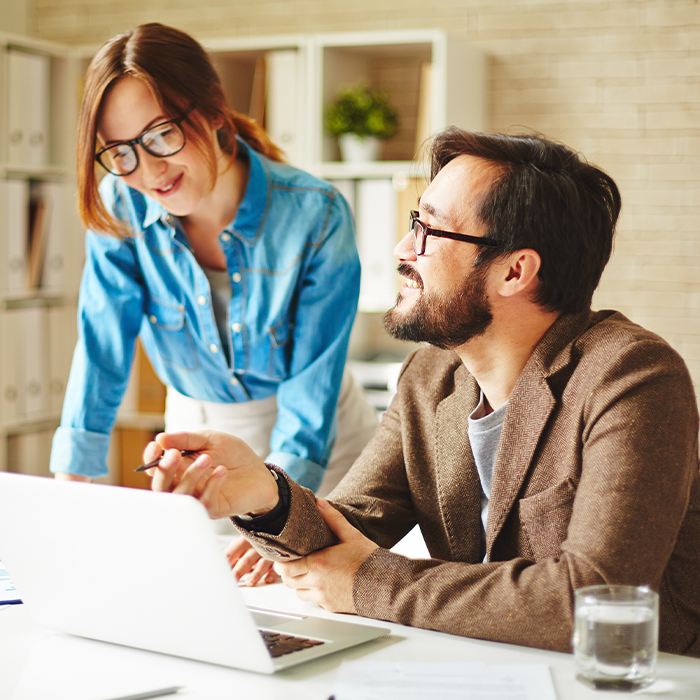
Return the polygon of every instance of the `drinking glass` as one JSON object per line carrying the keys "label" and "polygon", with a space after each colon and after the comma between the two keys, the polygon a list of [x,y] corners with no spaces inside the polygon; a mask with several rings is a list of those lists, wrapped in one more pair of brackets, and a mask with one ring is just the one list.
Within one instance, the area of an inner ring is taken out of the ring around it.
{"label": "drinking glass", "polygon": [[574,630],[573,643],[577,680],[593,688],[623,691],[634,691],[649,685],[654,681],[658,644],[658,594],[645,586],[598,585],[581,588],[575,591],[574,606]]}

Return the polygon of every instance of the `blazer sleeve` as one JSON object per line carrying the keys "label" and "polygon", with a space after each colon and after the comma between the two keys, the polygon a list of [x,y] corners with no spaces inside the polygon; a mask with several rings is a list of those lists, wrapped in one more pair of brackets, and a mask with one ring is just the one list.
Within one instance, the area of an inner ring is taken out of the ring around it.
{"label": "blazer sleeve", "polygon": [[[574,386],[578,416],[571,412],[568,436],[579,442],[572,451],[573,503],[562,528],[556,512],[541,522],[544,528],[558,527],[563,536],[556,553],[540,558],[515,541],[510,544],[519,554],[499,561],[479,562],[452,561],[440,551],[441,558],[414,560],[388,550],[414,524],[414,512],[440,508],[438,503],[421,503],[421,495],[410,488],[404,460],[414,459],[402,443],[400,402],[388,412],[372,442],[330,498],[349,520],[380,546],[360,565],[352,591],[359,615],[464,636],[570,652],[573,623],[573,591],[581,586],[599,583],[648,584],[658,590],[683,525],[693,486],[698,480],[698,419],[692,384],[682,360],[664,343],[644,340],[606,358],[587,386]],[[293,488],[289,520],[280,537],[267,540],[265,556],[290,559],[336,542],[313,506],[313,497]],[[540,469],[541,453],[556,432],[545,430],[532,469]],[[455,513],[442,513],[442,527],[449,520]],[[465,539],[479,535],[464,531]],[[439,469],[434,463],[422,468]],[[694,543],[700,548],[697,530]],[[524,536],[522,528],[514,539]]]}
{"label": "blazer sleeve", "polygon": [[[697,591],[698,558],[698,418],[692,384],[682,360],[664,343],[644,341],[635,344],[604,363],[591,385],[576,387],[581,397],[578,426],[568,434],[580,438],[580,463],[572,470],[573,502],[567,522],[559,523],[560,512],[554,506],[550,517],[542,519],[541,528],[561,530],[563,538],[556,552],[542,558],[531,554],[482,563],[408,559],[382,548],[373,552],[358,570],[354,584],[355,607],[360,615],[466,636],[566,652],[570,651],[573,628],[573,591],[583,586],[603,583],[645,585],[662,591],[662,648],[681,652],[693,633],[670,640],[663,628],[679,628],[675,621],[668,624],[664,617],[688,615],[689,589]],[[669,562],[676,547],[684,549],[675,580],[671,580]],[[677,610],[663,609],[671,588]],[[552,430],[542,434],[540,450],[551,440]],[[685,519],[690,509],[696,520]]]}

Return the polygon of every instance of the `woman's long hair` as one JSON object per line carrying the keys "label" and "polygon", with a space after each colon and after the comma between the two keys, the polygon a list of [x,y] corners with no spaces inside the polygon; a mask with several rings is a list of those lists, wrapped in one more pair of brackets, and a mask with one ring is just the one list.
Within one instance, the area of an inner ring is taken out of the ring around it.
{"label": "woman's long hair", "polygon": [[213,188],[218,170],[215,148],[208,134],[207,125],[220,124],[217,133],[219,144],[232,163],[236,156],[236,133],[256,151],[276,161],[282,161],[282,152],[269,138],[261,126],[248,118],[233,111],[228,106],[219,77],[203,47],[188,34],[158,23],[148,23],[113,38],[98,51],[88,68],[79,119],[77,157],[78,198],[80,215],[84,225],[93,230],[122,237],[130,233],[125,223],[114,218],[106,209],[100,198],[95,170],[95,156],[97,148],[97,126],[104,97],[120,78],[131,76],[144,82],[168,117],[175,118],[187,114],[181,125],[188,141],[198,150],[207,163]]}

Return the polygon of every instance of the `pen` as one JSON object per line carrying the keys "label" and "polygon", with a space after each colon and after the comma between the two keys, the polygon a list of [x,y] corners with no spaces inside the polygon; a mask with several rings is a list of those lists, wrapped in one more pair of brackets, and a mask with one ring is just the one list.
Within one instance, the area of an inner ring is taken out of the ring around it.
{"label": "pen", "polygon": [[153,698],[176,693],[180,690],[184,688],[184,686],[171,686],[173,687],[164,688],[131,695],[109,699],[112,700],[145,700],[149,698]]}
{"label": "pen", "polygon": [[[151,462],[142,465],[136,468],[134,472],[142,472],[146,470],[157,466],[160,462],[162,455]],[[180,455],[185,456],[193,454],[197,452],[196,450],[182,450]]]}

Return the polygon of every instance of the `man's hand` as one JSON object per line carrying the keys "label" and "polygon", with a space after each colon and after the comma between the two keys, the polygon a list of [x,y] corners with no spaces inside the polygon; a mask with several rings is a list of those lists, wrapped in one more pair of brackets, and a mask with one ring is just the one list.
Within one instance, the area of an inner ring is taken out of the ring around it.
{"label": "man's hand", "polygon": [[286,563],[276,562],[274,567],[288,587],[295,589],[300,599],[315,602],[323,608],[332,612],[356,613],[353,598],[353,583],[356,572],[364,561],[378,546],[363,535],[346,520],[343,515],[323,499],[319,499],[316,506],[328,526],[340,540],[339,544],[320,550],[300,559]]}
{"label": "man's hand", "polygon": [[[264,514],[276,506],[279,499],[277,483],[265,464],[243,440],[229,434],[212,431],[204,431],[196,433],[161,433],[146,448],[143,456],[145,464],[161,456],[160,465],[147,471],[152,477],[152,490],[190,494],[202,502],[212,519],[247,513]],[[194,454],[182,457],[182,450],[192,450]]]}

